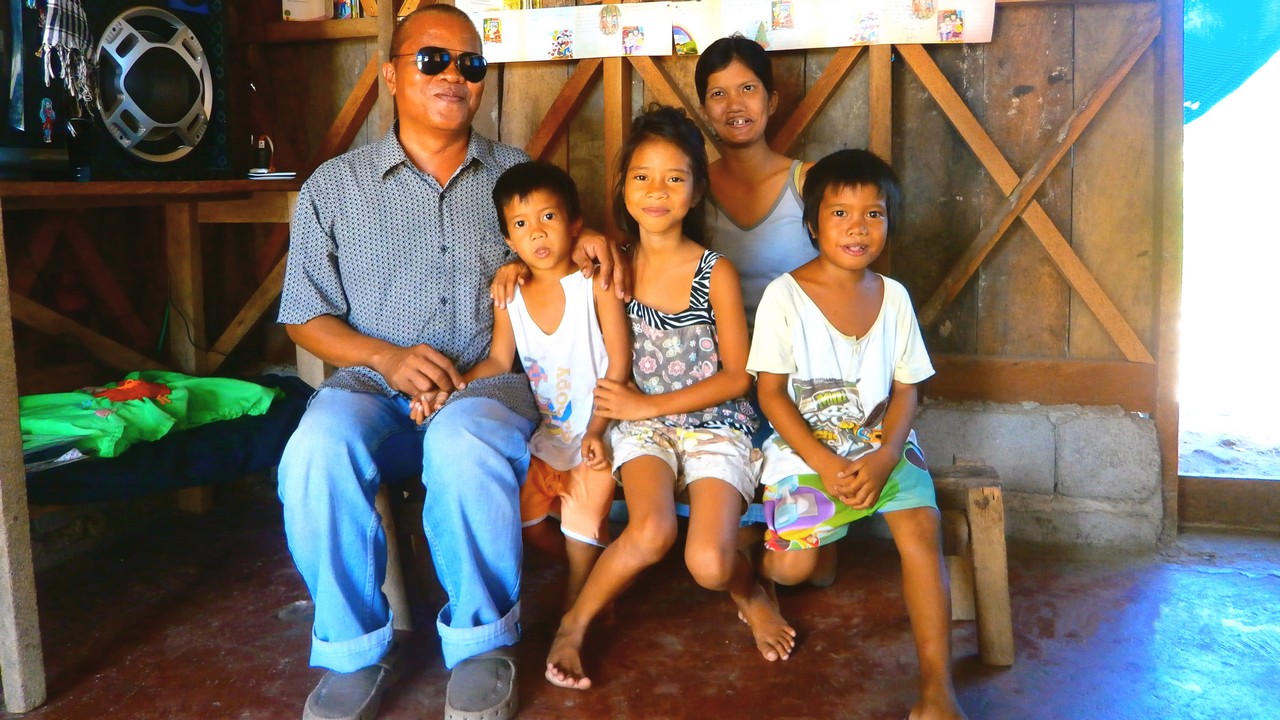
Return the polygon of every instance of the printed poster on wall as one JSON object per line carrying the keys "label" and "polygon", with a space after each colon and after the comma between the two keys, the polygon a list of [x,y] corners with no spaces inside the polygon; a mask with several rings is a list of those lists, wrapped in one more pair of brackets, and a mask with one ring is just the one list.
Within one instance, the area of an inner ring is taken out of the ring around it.
{"label": "printed poster on wall", "polygon": [[485,56],[492,62],[559,60],[640,55],[663,56],[672,54],[670,9],[666,2],[617,4],[510,11],[464,7],[481,32]]}
{"label": "printed poster on wall", "polygon": [[642,55],[696,54],[716,39],[736,32],[755,40],[770,51],[894,43],[914,44],[990,42],[994,23],[995,0],[695,0],[594,5],[526,10],[506,10],[502,0],[458,0],[457,5],[471,16],[482,35],[485,55],[493,62],[509,62]]}

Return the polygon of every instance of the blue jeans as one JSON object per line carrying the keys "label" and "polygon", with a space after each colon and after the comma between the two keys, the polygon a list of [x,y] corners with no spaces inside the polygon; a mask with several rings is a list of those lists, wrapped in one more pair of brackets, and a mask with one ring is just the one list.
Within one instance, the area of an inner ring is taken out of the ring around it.
{"label": "blue jeans", "polygon": [[373,502],[381,482],[398,482],[420,473],[426,486],[423,521],[436,572],[450,600],[436,618],[447,668],[473,655],[515,643],[519,638],[519,600],[522,552],[518,495],[530,460],[527,443],[534,425],[493,399],[462,399],[443,408],[424,433],[409,418],[407,400],[324,388],[316,393],[285,449],[279,468],[279,488],[289,549],[316,606],[310,664],[346,673],[374,664],[385,654],[392,640],[391,612],[381,589],[386,569],[386,538]]}

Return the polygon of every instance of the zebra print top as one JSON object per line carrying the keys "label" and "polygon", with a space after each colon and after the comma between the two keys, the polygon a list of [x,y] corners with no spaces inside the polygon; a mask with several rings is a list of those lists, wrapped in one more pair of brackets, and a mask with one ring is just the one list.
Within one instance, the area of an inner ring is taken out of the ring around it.
{"label": "zebra print top", "polygon": [[[714,313],[710,303],[710,281],[712,270],[720,255],[707,249],[699,261],[691,288],[688,309],[672,314],[663,313],[633,299],[627,305],[633,331],[633,373],[637,384],[644,394],[661,394],[688,387],[716,373],[720,368]],[[737,428],[751,436],[757,424],[755,412],[746,398],[736,398],[703,410],[654,418],[669,426],[686,428],[701,427]]]}

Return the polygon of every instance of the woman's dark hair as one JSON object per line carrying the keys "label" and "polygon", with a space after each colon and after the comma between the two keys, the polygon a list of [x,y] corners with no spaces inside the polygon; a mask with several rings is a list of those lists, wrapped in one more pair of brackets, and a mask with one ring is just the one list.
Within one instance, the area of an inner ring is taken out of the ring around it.
{"label": "woman's dark hair", "polygon": [[500,231],[504,237],[510,237],[504,208],[515,199],[524,200],[537,191],[546,191],[558,197],[567,215],[566,220],[572,223],[580,218],[579,197],[575,182],[567,172],[553,164],[535,161],[526,161],[513,166],[505,171],[495,183],[492,195],[498,218]]}
{"label": "woman's dark hair", "polygon": [[814,247],[818,246],[817,234],[819,219],[819,207],[827,189],[874,187],[884,196],[888,226],[887,239],[893,239],[902,209],[902,194],[900,181],[890,165],[870,151],[863,149],[844,149],[833,153],[821,159],[810,168],[805,177],[802,196],[804,208],[803,220]]}
{"label": "woman's dark hair", "polygon": [[682,221],[682,233],[699,244],[706,246],[704,199],[708,181],[708,162],[702,135],[695,123],[680,109],[654,103],[650,105],[649,110],[633,119],[629,136],[620,150],[617,160],[616,182],[613,195],[613,211],[615,224],[631,241],[639,238],[639,226],[628,211],[625,202],[625,187],[628,168],[637,149],[647,141],[658,140],[673,144],[689,158],[692,177],[694,203]]}
{"label": "woman's dark hair", "polygon": [[772,64],[764,48],[754,41],[738,33],[716,40],[699,56],[695,71],[695,86],[700,104],[705,104],[709,76],[722,70],[736,60],[744,64],[760,79],[766,94],[773,94]]}

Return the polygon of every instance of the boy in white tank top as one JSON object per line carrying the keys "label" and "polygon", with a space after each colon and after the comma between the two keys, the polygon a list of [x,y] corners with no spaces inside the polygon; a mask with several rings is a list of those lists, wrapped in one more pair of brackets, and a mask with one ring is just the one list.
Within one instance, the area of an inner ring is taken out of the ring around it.
{"label": "boy in white tank top", "polygon": [[[530,440],[531,462],[520,496],[524,543],[569,559],[564,606],[571,607],[608,538],[608,515],[616,488],[607,431],[610,421],[593,413],[593,392],[601,376],[626,382],[631,370],[630,325],[623,302],[612,292],[598,290],[594,280],[583,277],[570,257],[582,223],[574,180],[563,170],[547,163],[525,162],[506,170],[494,186],[493,197],[504,238],[530,271],[505,309],[496,307],[490,353],[463,376],[466,382],[510,372],[517,356],[527,376],[543,418]],[[434,396],[418,398],[413,407],[414,419],[420,422],[447,398]],[[546,519],[559,510],[559,532]]]}

